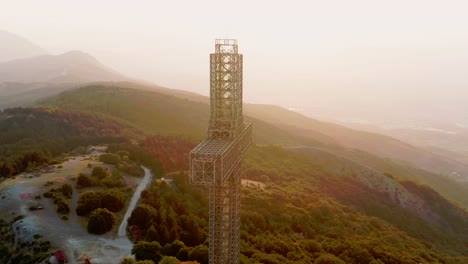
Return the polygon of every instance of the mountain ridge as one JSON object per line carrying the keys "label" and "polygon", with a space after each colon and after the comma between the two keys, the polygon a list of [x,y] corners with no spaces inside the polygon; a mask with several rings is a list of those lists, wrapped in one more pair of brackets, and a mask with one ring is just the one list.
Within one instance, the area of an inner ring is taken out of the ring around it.
{"label": "mountain ridge", "polygon": [[[193,140],[198,141],[204,138],[209,115],[209,104],[190,101],[176,96],[159,93],[155,91],[113,87],[99,85],[86,87],[65,92],[42,102],[37,106],[69,110],[89,111],[122,121],[126,124],[139,127],[148,133],[155,133],[163,135],[185,135],[189,130]],[[329,138],[326,132],[322,133],[324,140],[320,137],[315,138],[307,135],[299,134],[280,126],[270,123],[264,118],[246,116],[247,119],[252,121],[256,127],[254,131],[254,142],[258,144],[279,144],[285,146],[306,146],[326,148],[330,151],[357,160],[371,167],[376,167],[393,174],[397,177],[404,178],[409,177],[421,183],[428,184],[439,191],[445,196],[468,209],[468,197],[462,194],[468,190],[468,186],[464,186],[453,183],[443,176],[438,174],[416,169],[409,165],[396,161],[392,161],[387,157],[380,158],[364,151],[359,152],[344,146],[340,146],[334,138]]]}
{"label": "mountain ridge", "polygon": [[42,55],[31,57],[13,60],[6,62],[0,63],[0,82],[35,83],[39,82],[58,83],[80,83],[100,81],[122,81],[130,79],[121,74],[103,65],[96,59],[90,55],[81,51],[71,51],[57,55]]}
{"label": "mountain ridge", "polygon": [[48,53],[40,47],[27,39],[20,36],[4,30],[0,30],[0,63],[13,60],[46,54]]}

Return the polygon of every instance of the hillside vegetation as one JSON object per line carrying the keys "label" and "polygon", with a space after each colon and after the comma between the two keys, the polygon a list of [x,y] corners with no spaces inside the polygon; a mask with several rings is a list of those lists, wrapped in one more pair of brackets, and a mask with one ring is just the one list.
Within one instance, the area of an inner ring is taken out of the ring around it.
{"label": "hillside vegetation", "polygon": [[24,171],[36,169],[48,164],[55,163],[54,159],[60,156],[62,153],[70,151],[79,146],[84,146],[96,144],[120,142],[127,139],[129,135],[134,134],[133,130],[111,120],[97,117],[93,115],[75,112],[44,109],[28,109],[17,108],[15,109],[8,109],[0,112],[0,177],[7,177],[15,175]]}
{"label": "hillside vegetation", "polygon": [[[244,178],[254,182],[243,187],[241,263],[454,263],[466,263],[468,259],[468,213],[442,196],[431,188],[409,180],[420,177],[436,176],[422,170],[364,152],[325,142],[326,138],[309,139],[297,136],[273,124],[253,119],[256,145],[252,146],[246,157]],[[138,226],[139,232],[133,234],[137,256],[144,258],[144,248],[154,247],[163,255],[206,263],[208,216],[206,190],[190,185],[184,172],[188,169],[187,154],[204,135],[208,118],[208,106],[201,102],[195,102],[156,92],[110,87],[94,86],[67,92],[41,103],[41,109],[11,109],[3,111],[0,119],[2,138],[0,146],[11,153],[34,150],[44,154],[49,160],[80,145],[110,143],[109,151],[116,153],[124,151],[143,163],[161,164],[174,180],[172,184],[154,181],[130,219],[131,225]],[[309,146],[290,149],[272,144]]]}
{"label": "hillside vegetation", "polygon": [[[264,187],[249,185],[243,187],[241,263],[321,263],[321,259],[335,259],[335,263],[402,263],[462,263],[467,260],[466,236],[463,232],[466,228],[468,216],[466,212],[450,204],[446,204],[446,200],[429,189],[409,182],[401,183],[385,176],[385,180],[422,202],[422,207],[445,203],[442,210],[430,208],[431,213],[436,214],[443,224],[430,223],[417,214],[400,207],[397,201],[393,200],[390,193],[380,191],[378,187],[372,188],[363,183],[376,175],[358,176],[362,168],[345,162],[335,157],[326,155],[309,156],[302,153],[293,154],[279,147],[270,146],[254,147],[249,151],[245,164],[245,178],[265,183]],[[137,249],[147,242],[158,242],[164,255],[174,256],[182,260],[196,260],[206,264],[208,208],[206,190],[189,185],[185,174],[174,175],[174,188],[164,182],[154,182],[152,187],[144,194],[141,203],[130,219],[130,224],[141,227]],[[194,256],[200,249],[201,255]],[[428,194],[432,199],[426,200]]]}
{"label": "hillside vegetation", "polygon": [[[445,160],[440,160],[423,151],[394,139],[388,137],[370,133],[351,130],[340,126],[313,120],[299,114],[276,106],[254,105],[246,105],[245,110],[248,120],[254,124],[254,143],[263,145],[276,144],[286,146],[306,146],[319,147],[340,155],[353,159],[384,172],[390,173],[401,179],[410,179],[421,184],[427,184],[448,198],[468,209],[468,183],[464,184],[450,181],[445,176],[435,172],[443,166],[449,166]],[[42,102],[38,106],[59,109],[97,113],[127,125],[135,127],[149,133],[156,133],[162,135],[176,135],[198,142],[202,140],[205,136],[209,114],[209,105],[199,96],[194,94],[174,92],[176,96],[172,95],[170,90],[161,88],[157,91],[141,90],[111,86],[94,85],[66,92]],[[425,164],[420,164],[420,169],[416,169],[417,160],[422,160]]]}
{"label": "hillside vegetation", "polygon": [[[198,142],[205,137],[209,115],[209,105],[179,98],[171,95],[150,91],[97,85],[85,87],[75,90],[65,92],[57,96],[41,102],[38,106],[50,108],[96,113],[142,130],[147,133],[154,133],[162,135],[174,135],[187,137]],[[259,144],[283,144],[287,145],[304,144],[321,144],[313,139],[304,139],[290,134],[272,125],[253,118],[246,118],[257,126],[254,132],[254,141]]]}

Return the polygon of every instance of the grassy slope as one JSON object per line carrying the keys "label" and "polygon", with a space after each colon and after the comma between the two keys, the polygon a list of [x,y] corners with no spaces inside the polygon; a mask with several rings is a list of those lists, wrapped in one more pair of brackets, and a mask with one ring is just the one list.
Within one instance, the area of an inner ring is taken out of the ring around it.
{"label": "grassy slope", "polygon": [[[204,139],[209,116],[209,106],[204,103],[190,101],[170,95],[155,92],[123,88],[99,86],[90,86],[66,92],[40,103],[39,106],[62,109],[86,111],[99,114],[138,128],[148,133],[155,133],[163,135],[177,135],[187,137],[197,141]],[[247,120],[255,124],[256,130],[254,137],[255,142],[259,144],[305,144],[322,145],[313,139],[294,136],[283,130],[279,129],[272,125],[257,119],[248,117]]]}

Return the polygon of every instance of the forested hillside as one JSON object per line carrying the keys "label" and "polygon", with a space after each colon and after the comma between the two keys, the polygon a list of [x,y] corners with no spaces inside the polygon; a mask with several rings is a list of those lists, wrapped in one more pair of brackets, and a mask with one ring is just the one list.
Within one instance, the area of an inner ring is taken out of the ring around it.
{"label": "forested hillside", "polygon": [[[423,207],[444,204],[444,210],[429,208],[431,214],[436,215],[441,223],[431,223],[414,212],[402,208],[399,202],[392,198],[393,194],[382,191],[376,186],[369,186],[363,183],[376,175],[358,176],[362,168],[328,155],[317,155],[313,158],[302,153],[294,154],[280,147],[270,146],[254,147],[249,151],[245,164],[245,179],[253,180],[243,186],[241,263],[424,263],[462,263],[467,260],[467,237],[465,233],[468,216],[466,212],[450,204],[446,204],[446,200],[429,189],[410,182],[399,182],[383,175],[387,181],[421,202]],[[207,199],[204,188],[189,185],[186,177],[182,174],[173,175],[174,183],[157,182],[144,194],[141,203],[130,219],[130,224],[141,227],[140,241],[136,245],[137,253],[151,242],[157,242],[162,246],[161,254],[176,257],[181,260],[195,260],[206,264],[207,250]],[[171,153],[172,158],[176,159],[177,153]],[[157,261],[157,256],[146,256]],[[428,194],[431,200],[426,200]]]}
{"label": "forested hillside", "polygon": [[111,120],[101,118],[88,114],[78,112],[31,108],[16,108],[14,109],[8,109],[0,112],[0,177],[8,177],[17,174],[26,170],[33,170],[39,167],[52,163],[62,153],[70,151],[79,146],[85,146],[94,144],[113,143],[127,140],[128,135],[134,134],[133,130]]}
{"label": "forested hillside", "polygon": [[[244,164],[245,172],[243,193],[241,263],[465,263],[468,259],[468,213],[442,196],[431,188],[410,180],[415,178],[436,177],[428,172],[363,152],[328,143],[319,137],[315,139],[301,138],[271,124],[255,119],[250,119],[254,123],[255,144],[249,151]],[[12,167],[17,171],[9,171],[5,176],[50,163],[62,153],[70,151],[79,146],[108,143],[112,152],[125,151],[142,162],[160,164],[174,181],[170,183],[154,181],[130,219],[130,224],[140,228],[139,235],[135,237],[135,250],[140,259],[145,258],[141,250],[147,247],[157,247],[161,255],[174,256],[181,260],[195,260],[206,264],[207,244],[207,206],[206,189],[189,185],[185,172],[188,168],[188,152],[204,137],[208,116],[207,104],[193,102],[168,95],[154,92],[112,87],[88,87],[62,94],[41,104],[41,108],[4,110],[0,116],[0,147],[2,151],[3,169]],[[301,145],[309,147],[289,149],[278,145]]]}
{"label": "forested hillside", "polygon": [[[370,133],[351,130],[340,126],[313,120],[299,114],[274,106],[246,105],[246,118],[254,124],[254,142],[261,145],[276,144],[287,146],[301,146],[318,147],[349,158],[391,174],[400,179],[408,179],[429,185],[448,198],[468,209],[468,183],[464,184],[451,181],[444,175],[425,167],[415,167],[414,162],[401,160],[409,155],[416,159],[420,159],[438,166],[444,162],[433,158],[427,159],[422,156],[430,154],[409,145],[385,136]],[[155,133],[163,135],[176,135],[198,142],[204,138],[209,116],[209,105],[203,101],[203,97],[188,93],[175,93],[167,89],[159,91],[144,90],[98,85],[94,85],[74,90],[68,91],[42,102],[38,106],[77,111],[89,112],[94,114],[98,113],[106,117],[142,130],[148,133]],[[378,156],[368,151],[369,147],[379,154],[389,150],[396,155],[401,154],[401,158],[389,159],[387,155]]]}

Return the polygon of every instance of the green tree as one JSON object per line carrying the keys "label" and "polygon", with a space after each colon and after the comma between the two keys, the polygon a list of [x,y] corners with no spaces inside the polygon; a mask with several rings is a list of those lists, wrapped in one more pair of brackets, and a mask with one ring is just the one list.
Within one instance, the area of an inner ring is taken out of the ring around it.
{"label": "green tree", "polygon": [[87,215],[94,210],[101,207],[102,192],[88,191],[81,194],[78,199],[78,205],[76,209],[76,211],[77,215],[82,216]]}
{"label": "green tree", "polygon": [[83,173],[80,173],[77,179],[76,183],[76,187],[79,189],[93,186],[94,184],[94,183],[90,177]]}
{"label": "green tree", "polygon": [[159,243],[155,241],[151,242],[143,241],[139,241],[138,243],[134,244],[134,245],[131,252],[135,256],[136,260],[151,260],[155,262],[153,263],[158,263],[162,258],[161,251],[162,247]]}
{"label": "green tree", "polygon": [[208,247],[204,245],[198,245],[191,250],[188,256],[189,260],[194,260],[199,262],[202,264],[208,264],[209,257],[208,252]]}
{"label": "green tree", "polygon": [[59,200],[57,204],[57,212],[61,214],[68,214],[70,212],[70,208],[69,208],[68,204],[67,204],[61,200]]}
{"label": "green tree", "polygon": [[111,176],[108,177],[103,180],[102,183],[108,187],[112,187],[116,188],[123,187],[125,186],[125,182],[123,177],[121,173],[117,170],[113,170],[115,171],[112,171]]}
{"label": "green tree", "polygon": [[307,240],[303,242],[302,245],[305,251],[309,252],[310,253],[321,252],[322,250],[321,244],[317,242],[314,240]]}
{"label": "green tree", "polygon": [[99,166],[95,167],[94,167],[92,171],[92,176],[96,177],[97,178],[102,180],[103,179],[109,176],[109,173],[107,169]]}
{"label": "green tree", "polygon": [[147,230],[145,238],[145,242],[146,241],[150,242],[157,241],[159,236],[158,237],[158,233],[155,228],[154,225],[150,225],[152,226]]}
{"label": "green tree", "polygon": [[73,192],[72,186],[70,184],[66,183],[65,184],[64,183],[60,189],[61,192],[65,197],[70,198]]}
{"label": "green tree", "polygon": [[189,259],[189,254],[190,252],[188,248],[185,247],[180,249],[176,256],[179,260],[184,261],[190,260]]}
{"label": "green tree", "polygon": [[141,227],[143,229],[148,229],[151,224],[154,223],[157,214],[155,209],[149,205],[145,204],[139,204],[133,211],[128,221],[130,225],[137,225]]}
{"label": "green tree", "polygon": [[164,256],[160,262],[158,263],[161,264],[178,264],[180,262],[176,257],[170,256]]}
{"label": "green tree", "polygon": [[107,209],[113,212],[117,212],[123,209],[125,202],[125,198],[123,194],[115,190],[112,190],[107,192],[102,196],[101,203],[102,207]]}
{"label": "green tree", "polygon": [[171,237],[171,235],[167,227],[167,225],[165,221],[162,221],[158,226],[159,241],[164,245],[173,241],[176,238]]}
{"label": "green tree", "polygon": [[162,253],[167,256],[177,256],[178,253],[181,249],[186,247],[184,243],[182,241],[178,240],[174,240],[173,242],[164,246],[162,250]]}
{"label": "green tree", "polygon": [[108,210],[104,208],[98,208],[92,212],[89,219],[87,228],[89,233],[98,234],[102,234],[107,232],[111,230],[116,220],[114,214]]}

